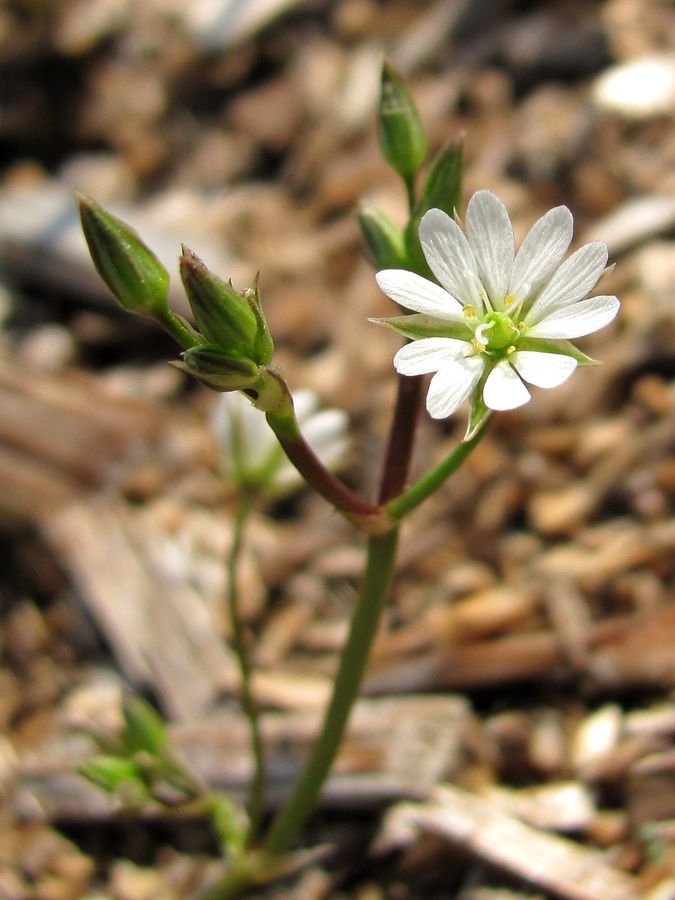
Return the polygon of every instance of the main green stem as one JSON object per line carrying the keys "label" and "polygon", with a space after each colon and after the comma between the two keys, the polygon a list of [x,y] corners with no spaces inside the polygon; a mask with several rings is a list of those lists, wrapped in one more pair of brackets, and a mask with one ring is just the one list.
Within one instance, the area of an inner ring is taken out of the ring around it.
{"label": "main green stem", "polygon": [[305,769],[289,800],[276,817],[264,841],[264,848],[268,855],[275,856],[284,853],[295,840],[315,804],[339,749],[353,705],[358,696],[370,650],[377,631],[381,613],[389,593],[393,577],[398,535],[398,531],[394,530],[384,535],[370,536],[368,543],[366,570],[352,618],[348,638],[342,653],[330,703],[326,712],[322,728]]}
{"label": "main green stem", "polygon": [[239,608],[238,577],[238,570],[245,529],[253,498],[249,492],[244,491],[240,496],[235,515],[231,545],[227,563],[228,577],[227,600],[233,647],[241,676],[241,705],[249,725],[254,766],[254,770],[250,788],[248,808],[249,820],[248,845],[252,844],[257,837],[264,808],[266,781],[264,750],[260,729],[258,705],[253,690],[251,680],[251,665]]}

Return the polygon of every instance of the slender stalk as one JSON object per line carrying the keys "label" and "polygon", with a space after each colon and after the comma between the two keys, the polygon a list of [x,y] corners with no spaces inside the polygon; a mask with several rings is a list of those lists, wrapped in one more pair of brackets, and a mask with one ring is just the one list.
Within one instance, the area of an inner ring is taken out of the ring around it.
{"label": "slender stalk", "polygon": [[285,852],[294,841],[312,810],[339,749],[352,707],[358,695],[369,654],[392,582],[397,545],[398,531],[394,530],[386,534],[369,538],[364,580],[353,612],[348,638],[342,652],[330,702],[326,712],[321,730],[306,766],[290,798],[275,818],[263,842],[266,853],[273,857]]}
{"label": "slender stalk", "polygon": [[198,336],[189,324],[171,310],[167,308],[162,315],[158,314],[154,319],[185,349],[189,349],[198,346],[200,342]]}
{"label": "slender stalk", "polygon": [[423,376],[408,377],[399,375],[397,398],[384,461],[379,496],[380,503],[384,503],[399,495],[405,486],[408,475],[423,385]]}
{"label": "slender stalk", "polygon": [[251,680],[252,669],[242,624],[239,606],[238,571],[246,523],[252,506],[253,496],[251,492],[241,489],[234,518],[232,540],[227,562],[228,583],[227,588],[227,603],[233,646],[241,677],[241,706],[249,725],[254,766],[249,795],[248,810],[250,824],[247,842],[250,846],[256,839],[264,809],[266,782],[264,751],[260,729],[258,705],[253,690]]}
{"label": "slender stalk", "polygon": [[294,415],[285,410],[283,413],[267,413],[267,421],[277,437],[286,455],[311,487],[361,530],[367,533],[377,533],[390,529],[391,523],[382,516],[380,507],[367,502],[326,469],[302,436]]}
{"label": "slender stalk", "polygon": [[437,466],[425,475],[403,493],[388,503],[385,509],[389,516],[395,521],[399,521],[417,507],[437,490],[442,484],[465,460],[484,437],[490,419],[486,419],[484,423],[471,439],[460,442],[450,454]]}

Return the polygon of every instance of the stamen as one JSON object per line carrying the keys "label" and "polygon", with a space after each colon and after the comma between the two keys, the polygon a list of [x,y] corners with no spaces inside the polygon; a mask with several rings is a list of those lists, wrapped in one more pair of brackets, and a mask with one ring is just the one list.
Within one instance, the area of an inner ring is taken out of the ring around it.
{"label": "stamen", "polygon": [[487,345],[481,342],[474,337],[471,342],[477,352],[481,353],[485,350]]}
{"label": "stamen", "polygon": [[524,321],[520,321],[517,326],[517,327],[519,331],[524,331],[527,326],[526,325]]}
{"label": "stamen", "polygon": [[469,318],[473,318],[475,314],[475,308],[472,304],[467,304],[464,308],[464,313],[465,317]]}
{"label": "stamen", "polygon": [[516,297],[512,294],[508,294],[505,298],[504,302],[506,306],[510,306],[511,305],[516,301]]}
{"label": "stamen", "polygon": [[509,355],[516,351],[516,349],[517,349],[515,345],[510,345],[506,350],[506,354]]}

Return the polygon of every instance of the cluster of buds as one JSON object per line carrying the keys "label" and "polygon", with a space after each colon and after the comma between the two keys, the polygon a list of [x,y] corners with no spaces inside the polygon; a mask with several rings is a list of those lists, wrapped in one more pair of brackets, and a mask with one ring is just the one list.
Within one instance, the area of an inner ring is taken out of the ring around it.
{"label": "cluster of buds", "polygon": [[160,261],[131,227],[89,198],[80,196],[79,205],[83,231],[96,269],[118,301],[126,310],[152,319],[169,331],[184,348],[180,358],[172,363],[216,391],[244,391],[259,409],[271,411],[284,400],[284,392],[277,375],[270,367],[274,346],[263,314],[258,283],[240,293],[233,286],[210,271],[203,261],[184,245],[180,259],[180,273],[194,319],[194,326],[172,311],[168,305],[169,275]]}

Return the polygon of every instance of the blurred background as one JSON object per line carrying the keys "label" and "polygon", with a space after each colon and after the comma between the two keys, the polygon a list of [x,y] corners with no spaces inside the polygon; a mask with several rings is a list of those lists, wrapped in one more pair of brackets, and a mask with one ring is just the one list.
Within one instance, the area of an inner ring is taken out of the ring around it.
{"label": "blurred background", "polygon": [[[178,743],[208,779],[241,797],[250,770],[222,601],[233,504],[211,422],[217,398],[166,364],[178,351],[159,330],[120,311],[92,270],[79,230],[73,192],[82,190],[133,225],[173,274],[172,303],[186,313],[176,266],[182,241],[241,290],[260,272],[262,296],[281,364],[293,388],[308,388],[350,416],[351,452],[345,478],[368,495],[373,491],[395,390],[391,360],[399,339],[365,321],[390,312],[363,251],[355,209],[365,199],[403,224],[406,196],[379,154],[374,123],[384,54],[407,78],[434,150],[460,136],[465,146],[465,195],[489,187],[507,203],[519,239],[544,210],[564,202],[575,215],[575,243],[605,239],[613,264],[600,289],[623,300],[618,321],[581,344],[602,363],[498,419],[471,461],[404,528],[401,571],[350,737],[307,845],[325,844],[324,853],[260,896],[392,898],[461,897],[671,898],[675,896],[675,772],[671,750],[675,724],[675,402],[675,8],[665,0],[578,2],[335,0],[6,0],[0,7],[0,788],[0,898],[190,898],[213,870],[215,851],[203,823],[151,808],[129,817],[73,775],[73,765],[92,751],[82,727],[116,728],[121,692],[132,688],[150,698],[172,722]],[[321,501],[301,490],[256,511],[240,584],[259,673],[257,689],[266,711],[273,804],[284,794],[305,752],[341,646],[361,563],[361,541]],[[421,421],[415,470],[420,473],[462,436],[465,421],[459,415],[446,422]],[[513,831],[513,853],[466,837],[469,822]],[[444,797],[457,825],[439,824],[427,807],[435,786],[450,780],[464,793]],[[402,838],[394,804],[412,797],[420,803]],[[529,841],[559,861],[533,872]],[[586,883],[579,867],[602,880]]]}

